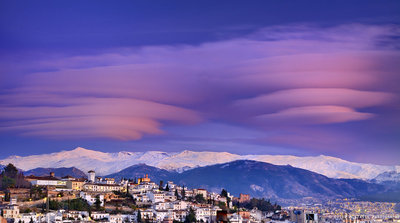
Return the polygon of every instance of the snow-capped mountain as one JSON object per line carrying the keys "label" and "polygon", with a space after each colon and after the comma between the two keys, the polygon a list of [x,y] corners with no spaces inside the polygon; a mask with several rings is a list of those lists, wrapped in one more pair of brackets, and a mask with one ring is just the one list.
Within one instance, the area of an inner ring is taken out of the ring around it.
{"label": "snow-capped mountain", "polygon": [[252,160],[270,163],[277,165],[289,165],[319,173],[332,178],[348,178],[371,179],[382,173],[391,171],[400,172],[400,166],[388,166],[350,162],[338,158],[326,156],[302,157],[287,155],[240,155],[224,152],[204,152],[184,151],[176,153],[169,153],[158,151],[136,152],[124,152],[108,153],[85,149],[79,147],[73,150],[39,155],[26,156],[26,157],[13,156],[0,160],[0,164],[6,165],[11,163],[24,170],[28,170],[40,167],[47,168],[70,167],[75,167],[84,171],[95,170],[98,175],[105,175],[117,172],[132,165],[142,163],[164,169],[169,170],[182,171],[197,167],[223,163],[239,160]]}
{"label": "snow-capped mountain", "polygon": [[391,171],[389,172],[385,172],[380,174],[376,177],[373,179],[376,180],[378,182],[399,182],[400,184],[400,173],[395,171]]}

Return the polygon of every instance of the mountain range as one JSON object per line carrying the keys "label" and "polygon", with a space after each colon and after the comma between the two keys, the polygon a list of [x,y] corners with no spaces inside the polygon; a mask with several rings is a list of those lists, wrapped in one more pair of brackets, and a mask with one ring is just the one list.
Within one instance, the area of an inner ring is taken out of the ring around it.
{"label": "mountain range", "polygon": [[333,178],[372,179],[385,172],[400,173],[400,166],[389,166],[351,162],[338,158],[322,155],[301,157],[289,155],[241,155],[224,152],[198,152],[185,150],[181,152],[172,152],[170,153],[158,151],[136,152],[121,152],[109,153],[85,149],[80,147],[73,150],[57,152],[48,154],[34,155],[22,157],[18,156],[11,156],[0,161],[0,164],[5,165],[12,163],[25,171],[37,168],[48,168],[75,167],[83,171],[95,170],[98,175],[106,175],[118,172],[133,165],[143,163],[147,165],[170,171],[182,172],[188,170],[198,167],[202,167],[210,165],[225,163],[238,160],[251,160],[280,165],[289,165],[318,173]]}
{"label": "mountain range", "polygon": [[118,172],[107,176],[108,177],[133,179],[148,174],[151,179],[155,182],[172,180],[176,184],[188,186],[190,188],[201,188],[209,190],[207,191],[219,192],[224,188],[236,196],[240,193],[244,193],[249,194],[253,197],[265,197],[270,198],[293,199],[308,197],[326,198],[339,197],[357,197],[369,194],[373,194],[388,190],[385,186],[356,179],[334,179],[303,169],[293,167],[289,165],[275,165],[263,162],[248,160],[239,160],[226,163],[195,168],[181,173],[161,169],[143,164],[134,165]]}
{"label": "mountain range", "polygon": [[74,167],[68,167],[70,168],[62,167],[60,168],[37,168],[26,171],[24,171],[24,175],[27,176],[31,175],[38,176],[48,176],[50,172],[53,172],[54,173],[56,177],[61,177],[70,176],[76,178],[86,178],[87,176],[84,172]]}

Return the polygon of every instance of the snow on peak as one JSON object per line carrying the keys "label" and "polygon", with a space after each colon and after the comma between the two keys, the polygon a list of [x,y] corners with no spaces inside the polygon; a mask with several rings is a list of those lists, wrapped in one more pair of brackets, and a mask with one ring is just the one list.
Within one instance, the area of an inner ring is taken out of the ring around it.
{"label": "snow on peak", "polygon": [[69,167],[75,167],[84,171],[94,170],[99,175],[105,175],[117,172],[130,166],[141,163],[159,168],[181,172],[193,168],[209,165],[225,163],[237,160],[252,160],[269,163],[277,165],[289,165],[319,173],[334,178],[351,178],[372,179],[382,173],[391,171],[400,172],[400,166],[388,166],[369,164],[351,162],[334,157],[322,155],[316,156],[299,157],[290,155],[239,155],[226,152],[215,152],[205,151],[199,152],[187,150],[180,152],[169,153],[161,151],[131,152],[124,151],[112,153],[102,152],[78,147],[72,150],[58,152],[47,154],[26,156],[26,157],[13,156],[0,160],[0,164],[5,165],[11,163],[24,170],[28,170],[40,167],[48,168]]}
{"label": "snow on peak", "polygon": [[87,149],[86,149],[82,147],[78,147],[73,150],[70,151],[78,151],[76,152],[83,151],[92,151]]}
{"label": "snow on peak", "polygon": [[380,174],[376,177],[374,179],[379,182],[391,181],[396,182],[400,182],[400,172],[393,171],[389,171]]}
{"label": "snow on peak", "polygon": [[13,155],[11,156],[10,156],[6,159],[16,159],[21,157],[22,156]]}

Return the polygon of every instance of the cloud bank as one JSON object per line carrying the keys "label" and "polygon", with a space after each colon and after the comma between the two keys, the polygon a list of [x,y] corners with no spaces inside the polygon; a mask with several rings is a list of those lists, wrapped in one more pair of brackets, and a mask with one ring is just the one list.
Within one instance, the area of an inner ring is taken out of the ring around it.
{"label": "cloud bank", "polygon": [[[180,125],[195,128],[199,123],[222,122],[268,131],[281,130],[285,132],[298,131],[304,126],[303,137],[312,125],[327,126],[340,123],[362,122],[381,117],[399,106],[399,72],[400,53],[392,37],[399,35],[399,28],[395,26],[380,26],[351,24],[325,28],[302,25],[268,27],[246,37],[198,45],[154,46],[135,48],[118,48],[77,56],[32,54],[29,60],[23,63],[14,57],[3,62],[4,76],[20,75],[11,88],[3,88],[0,93],[0,131],[29,136],[78,139],[83,138],[107,138],[121,140],[136,140],[146,135],[170,134],[163,128],[170,125]],[[282,142],[286,135],[275,135],[271,143]],[[295,145],[301,145],[302,139]]]}

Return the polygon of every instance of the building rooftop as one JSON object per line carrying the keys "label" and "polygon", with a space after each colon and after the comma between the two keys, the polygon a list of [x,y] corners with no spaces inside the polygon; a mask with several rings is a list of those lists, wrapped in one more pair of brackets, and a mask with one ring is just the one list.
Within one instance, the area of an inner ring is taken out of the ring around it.
{"label": "building rooftop", "polygon": [[121,186],[118,184],[113,184],[99,183],[87,183],[84,185],[90,185],[105,186]]}
{"label": "building rooftop", "polygon": [[61,180],[59,178],[51,176],[39,176],[29,175],[31,176],[26,176],[25,179],[36,180],[54,180],[56,181]]}

